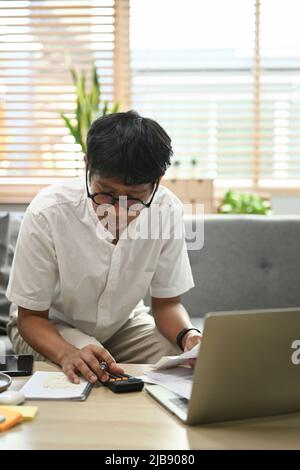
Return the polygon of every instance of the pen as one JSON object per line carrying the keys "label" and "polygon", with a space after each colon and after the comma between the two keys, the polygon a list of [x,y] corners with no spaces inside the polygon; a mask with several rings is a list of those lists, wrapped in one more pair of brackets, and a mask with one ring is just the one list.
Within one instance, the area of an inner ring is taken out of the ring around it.
{"label": "pen", "polygon": [[105,361],[101,361],[100,364],[100,368],[102,371],[107,373],[110,378],[115,378],[117,377],[113,375],[108,371],[107,370],[108,365]]}
{"label": "pen", "polygon": [[108,371],[107,370],[108,365],[105,361],[101,361],[100,364],[100,368],[103,372],[105,371],[111,379],[112,378],[117,378],[118,376],[112,374]]}
{"label": "pen", "polygon": [[102,372],[106,372],[109,377],[113,377],[113,378],[117,377],[117,376],[110,373],[107,369],[107,362],[103,361],[101,361],[100,364],[100,369],[104,371]]}

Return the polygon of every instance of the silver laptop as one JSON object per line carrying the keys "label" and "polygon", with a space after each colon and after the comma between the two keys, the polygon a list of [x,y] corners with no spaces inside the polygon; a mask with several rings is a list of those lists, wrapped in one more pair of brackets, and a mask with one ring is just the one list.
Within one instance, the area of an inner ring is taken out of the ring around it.
{"label": "silver laptop", "polygon": [[188,400],[158,385],[148,385],[145,390],[187,424],[200,424],[295,412],[300,412],[300,308],[243,311],[235,312],[220,312],[206,315],[202,340],[195,368],[191,398]]}

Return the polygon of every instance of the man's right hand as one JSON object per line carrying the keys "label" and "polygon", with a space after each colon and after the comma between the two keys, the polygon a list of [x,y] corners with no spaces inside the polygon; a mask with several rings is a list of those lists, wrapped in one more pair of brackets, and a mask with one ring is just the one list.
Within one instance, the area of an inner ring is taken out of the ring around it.
{"label": "man's right hand", "polygon": [[109,376],[105,371],[100,368],[100,362],[104,361],[108,364],[106,370],[114,374],[121,374],[125,372],[115,361],[108,351],[104,347],[93,345],[88,345],[81,349],[73,347],[73,346],[64,353],[60,362],[62,369],[72,383],[76,383],[74,384],[80,383],[79,374],[81,374],[87,381],[94,383],[98,380],[105,382],[108,380]]}

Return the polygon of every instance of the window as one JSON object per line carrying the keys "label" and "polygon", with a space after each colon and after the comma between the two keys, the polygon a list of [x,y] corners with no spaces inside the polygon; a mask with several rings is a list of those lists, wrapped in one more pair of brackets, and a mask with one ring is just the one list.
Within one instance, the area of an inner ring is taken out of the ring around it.
{"label": "window", "polygon": [[129,83],[128,50],[128,4],[127,0],[36,0],[9,0],[0,2],[0,164],[1,199],[18,202],[30,196],[33,187],[46,185],[59,179],[81,174],[83,165],[82,156],[77,145],[69,134],[60,115],[61,111],[72,117],[74,112],[75,102],[74,89],[69,68],[73,66],[79,71],[85,71],[88,78],[91,74],[92,64],[96,64],[102,91],[102,99],[112,101],[121,101],[123,106],[127,106]]}
{"label": "window", "polygon": [[124,110],[131,108],[162,123],[172,137],[174,149],[173,167],[168,170],[168,177],[213,178],[217,189],[232,186],[262,190],[276,188],[300,188],[300,30],[298,26],[298,0],[168,0],[39,0],[0,0],[0,200],[10,202],[27,201],[41,187],[62,178],[82,174],[82,157],[60,116],[61,111],[73,117],[75,95],[69,69],[71,65],[89,74],[93,63],[97,65],[102,91],[102,98],[120,102]]}
{"label": "window", "polygon": [[131,25],[132,106],[142,113],[157,119],[167,128],[173,140],[175,166],[169,170],[169,176],[180,173],[180,177],[214,178],[216,187],[236,186],[259,189],[282,186],[299,186],[300,178],[300,60],[300,36],[297,11],[297,0],[280,1],[260,0],[163,0],[131,0]]}
{"label": "window", "polygon": [[267,187],[299,187],[300,183],[300,47],[299,10],[299,0],[285,0],[275,2],[271,0],[262,0],[261,4],[260,25],[260,61],[261,65],[260,82],[260,127],[261,131],[260,148],[260,165],[261,185]]}

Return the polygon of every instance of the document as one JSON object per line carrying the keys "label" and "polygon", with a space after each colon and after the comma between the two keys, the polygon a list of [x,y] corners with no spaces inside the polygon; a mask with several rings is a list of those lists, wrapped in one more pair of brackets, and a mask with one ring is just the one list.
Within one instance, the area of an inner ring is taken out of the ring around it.
{"label": "document", "polygon": [[185,364],[186,364],[187,360],[197,358],[200,345],[199,344],[189,351],[176,356],[163,356],[157,363],[153,365],[151,370],[146,372],[141,378],[146,382],[160,385],[185,398],[190,399],[193,381],[193,374],[194,370],[190,367],[180,367]]}
{"label": "document", "polygon": [[196,346],[189,351],[188,351],[177,356],[165,356],[160,359],[157,363],[153,365],[153,370],[164,369],[166,369],[174,367],[183,364],[185,364],[188,359],[192,359],[197,357],[200,345],[201,344],[197,344]]}
{"label": "document", "polygon": [[156,384],[160,385],[172,391],[185,398],[190,399],[192,389],[193,379],[193,369],[190,367],[177,367],[172,369],[164,370],[159,372],[153,371],[146,372],[142,378],[145,382]]}
{"label": "document", "polygon": [[27,399],[38,400],[85,400],[87,397],[93,385],[81,377],[79,384],[74,384],[70,382],[63,372],[52,372],[36,371],[33,375],[21,389]]}

